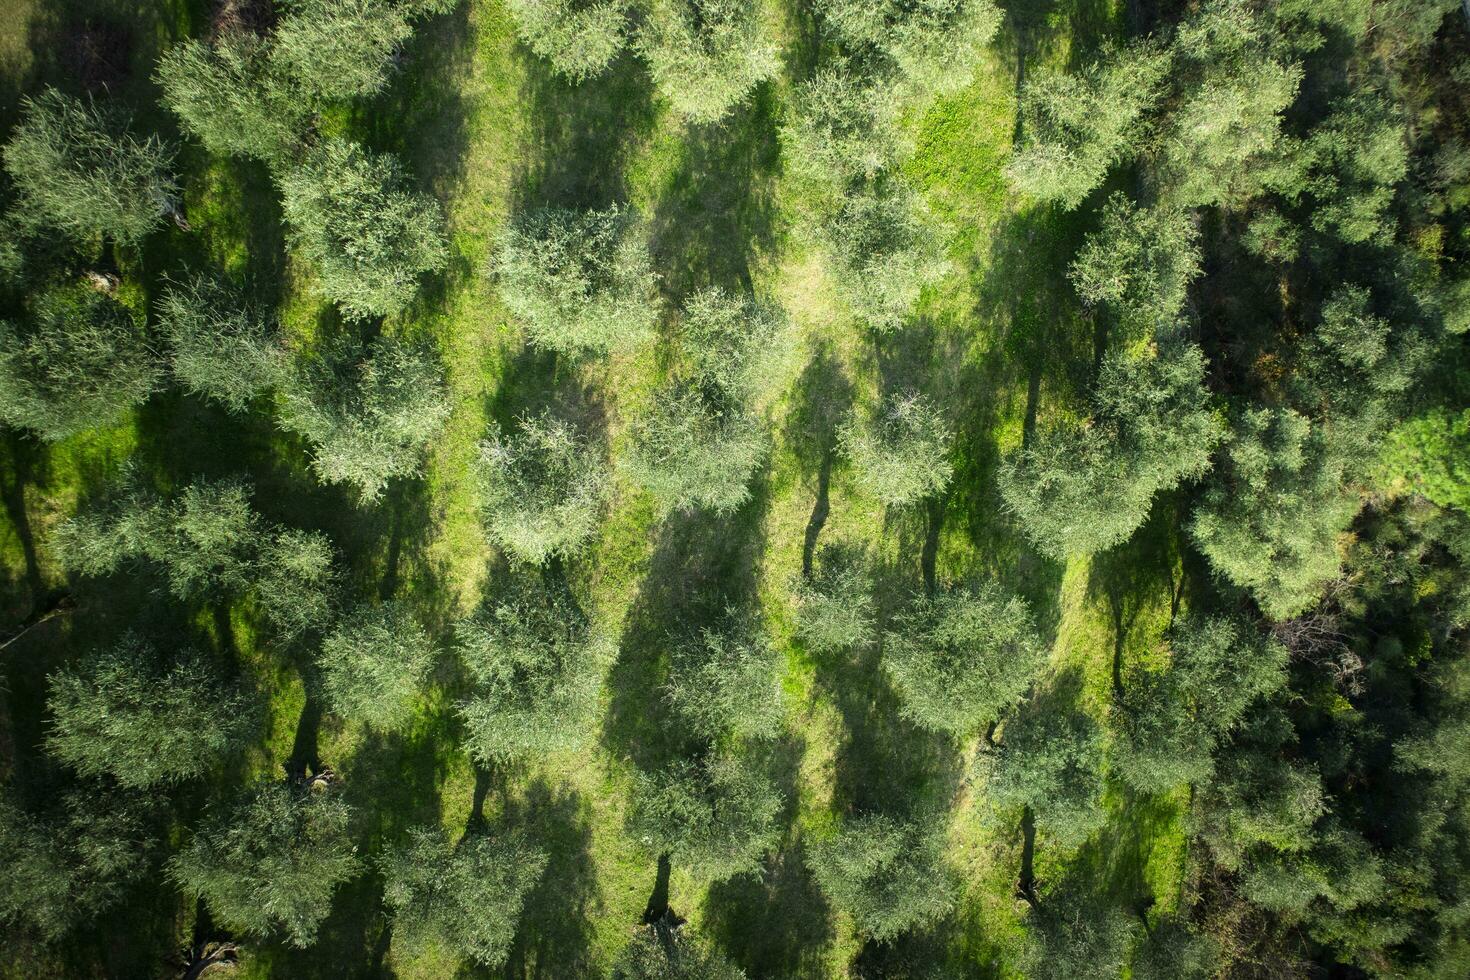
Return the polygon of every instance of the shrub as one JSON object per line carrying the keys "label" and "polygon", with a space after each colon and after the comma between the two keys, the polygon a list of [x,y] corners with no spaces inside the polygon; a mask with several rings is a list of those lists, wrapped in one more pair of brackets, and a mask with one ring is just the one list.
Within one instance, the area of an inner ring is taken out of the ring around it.
{"label": "shrub", "polygon": [[300,165],[280,177],[283,212],[292,244],[317,267],[316,290],[341,306],[346,315],[359,318],[397,313],[414,297],[421,274],[442,270],[449,256],[442,229],[443,219],[438,203],[429,196],[406,189],[406,178],[398,161],[390,155],[376,154],[346,140],[330,139],[311,152]]}
{"label": "shrub", "polygon": [[820,227],[819,236],[831,252],[833,278],[862,324],[880,333],[899,328],[915,306],[924,287],[941,279],[948,267],[942,253],[941,237],[928,224],[928,209],[916,194],[902,185],[886,182],[870,185],[848,197],[838,212]]}
{"label": "shrub", "polygon": [[127,411],[144,402],[158,385],[160,371],[141,327],[131,310],[107,295],[81,285],[48,289],[37,301],[29,324],[21,328],[0,319],[0,419],[14,426],[30,429],[46,441],[57,441],[98,426],[117,425]]}
{"label": "shrub", "polygon": [[170,172],[174,151],[154,135],[139,141],[129,130],[130,118],[111,107],[73,98],[50,88],[37,97],[21,99],[21,118],[3,152],[5,168],[14,182],[20,214],[27,219],[78,238],[107,237],[123,245],[135,245],[158,226],[165,215],[178,214],[179,188]]}
{"label": "shrub", "polygon": [[904,506],[941,492],[950,480],[953,470],[948,458],[952,436],[942,417],[921,394],[888,395],[868,418],[851,418],[840,430],[839,439],[842,450],[854,467],[858,483],[869,493],[889,506]]}
{"label": "shrub", "polygon": [[752,0],[651,0],[647,17],[636,43],[639,54],[647,61],[655,86],[680,114],[697,123],[714,123],[725,117],[757,84],[775,75],[780,66],[775,47],[763,38],[758,7]]}
{"label": "shrub", "polygon": [[701,762],[679,761],[654,774],[636,773],[627,832],[653,854],[663,854],[700,880],[722,880],[757,867],[762,856],[777,840],[775,818],[783,803],[776,789],[760,774],[732,757],[710,757]]}
{"label": "shrub", "polygon": [[957,892],[955,877],[944,865],[945,842],[942,825],[928,819],[901,821],[878,813],[846,819],[834,835],[816,841],[807,855],[812,872],[831,904],[852,916],[858,928],[877,942],[887,942],[904,932],[943,917],[954,905]]}
{"label": "shrub", "polygon": [[657,319],[656,280],[646,243],[637,235],[635,215],[630,209],[615,205],[605,210],[579,212],[551,209],[536,212],[520,225],[508,226],[499,240],[496,266],[502,299],[535,345],[567,354],[630,350],[650,337]]}
{"label": "shrub", "polygon": [[265,318],[228,284],[200,275],[188,283],[169,285],[159,302],[158,315],[161,329],[171,348],[173,373],[188,392],[217,400],[232,412],[244,411],[255,397],[277,385],[286,377],[286,351]]}
{"label": "shrub", "polygon": [[876,639],[876,621],[870,560],[864,547],[851,545],[825,545],[818,553],[813,576],[795,584],[797,634],[808,649],[818,653],[837,651],[861,646]]}
{"label": "shrub", "polygon": [[534,53],[549,60],[555,70],[577,82],[601,73],[623,48],[628,17],[628,3],[624,0],[508,0],[507,5],[515,18],[517,35]]}
{"label": "shrub", "polygon": [[619,462],[631,479],[649,491],[664,510],[707,507],[719,513],[734,511],[749,498],[749,481],[765,457],[768,444],[758,419],[711,386],[687,381],[673,381],[657,390],[646,413],[632,422],[628,452]]}
{"label": "shrub", "polygon": [[412,717],[413,702],[434,661],[434,647],[427,633],[403,604],[389,601],[380,605],[360,607],[325,638],[318,658],[328,703],[337,714],[386,731],[401,727]]}

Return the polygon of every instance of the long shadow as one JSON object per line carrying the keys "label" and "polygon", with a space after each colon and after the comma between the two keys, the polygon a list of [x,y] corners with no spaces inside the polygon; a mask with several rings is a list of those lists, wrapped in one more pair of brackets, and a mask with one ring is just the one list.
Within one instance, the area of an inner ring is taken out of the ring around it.
{"label": "long shadow", "polygon": [[12,430],[6,432],[3,453],[0,457],[0,496],[12,529],[20,543],[25,565],[25,582],[29,592],[28,601],[17,594],[13,596],[7,592],[4,597],[4,608],[19,611],[37,606],[43,598],[47,588],[38,557],[35,536],[31,524],[26,499],[27,486],[41,487],[45,485],[48,466],[48,455],[44,446],[35,439]]}
{"label": "long shadow", "polygon": [[828,345],[821,342],[794,385],[794,403],[784,422],[783,436],[807,480],[815,480],[815,501],[804,535],[802,558],[802,575],[810,576],[817,544],[830,510],[829,494],[832,471],[836,464],[838,428],[851,411],[854,400],[854,386]]}

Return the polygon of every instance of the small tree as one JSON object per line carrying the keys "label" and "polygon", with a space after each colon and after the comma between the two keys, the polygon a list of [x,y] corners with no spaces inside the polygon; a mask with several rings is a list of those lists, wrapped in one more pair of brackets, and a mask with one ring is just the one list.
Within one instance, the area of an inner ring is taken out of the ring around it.
{"label": "small tree", "polygon": [[969,84],[1002,17],[992,0],[820,0],[817,6],[830,30],[849,48],[869,58],[876,57],[891,64],[911,87],[923,95],[957,92]]}
{"label": "small tree", "polygon": [[903,714],[924,728],[963,737],[991,724],[1022,697],[1045,662],[1045,652],[1025,601],[992,585],[977,588],[947,586],[932,596],[920,596],[909,610],[896,617],[894,628],[885,634],[882,661],[901,698]]}
{"label": "small tree", "polygon": [[329,705],[337,714],[385,730],[402,727],[412,716],[413,702],[433,663],[435,650],[427,633],[403,604],[391,601],[374,606],[361,606],[324,639],[318,660]]}
{"label": "small tree", "polygon": [[1054,836],[1065,849],[1077,848],[1103,823],[1105,816],[1101,808],[1102,780],[1102,740],[1097,725],[1083,712],[1062,706],[1056,693],[1025,703],[1017,714],[1005,722],[998,751],[981,753],[979,765],[986,776],[986,796],[999,808],[1029,807],[1034,813],[1037,827]]}
{"label": "small tree", "polygon": [[657,280],[646,244],[638,232],[635,212],[626,207],[614,205],[605,210],[577,212],[548,208],[534,213],[522,223],[508,225],[499,238],[495,269],[504,303],[524,327],[532,344],[567,354],[630,350],[650,338],[659,313],[655,290]]}
{"label": "small tree", "polygon": [[1134,147],[1141,122],[1160,97],[1170,64],[1169,52],[1147,42],[1107,54],[1078,73],[1044,70],[1029,78],[1020,95],[1020,146],[1004,170],[1013,187],[1037,200],[1055,202],[1068,210],[1075,208],[1105,179],[1108,170]]}
{"label": "small tree", "polygon": [[14,182],[22,217],[79,238],[107,237],[123,245],[135,245],[158,226],[165,215],[178,214],[179,189],[170,172],[174,151],[154,135],[140,141],[129,132],[130,118],[112,107],[79,100],[49,88],[35,99],[22,99],[21,119],[3,152],[5,168]]}
{"label": "small tree", "polygon": [[77,667],[65,668],[51,675],[48,708],[53,724],[47,739],[47,749],[86,777],[111,775],[121,786],[140,789],[200,776],[214,769],[228,753],[241,744],[253,727],[252,706],[243,689],[228,682],[196,653],[185,651],[174,663],[165,666],[154,647],[130,633],[112,648],[94,654]]}
{"label": "small tree", "polygon": [[440,827],[411,829],[407,843],[390,851],[382,861],[385,903],[393,910],[395,944],[412,954],[448,949],[492,969],[504,963],[512,945],[525,896],[542,877],[548,856],[515,833],[496,838],[476,833],[453,845]]}
{"label": "small tree", "polygon": [[630,836],[651,853],[667,856],[699,879],[722,880],[756,868],[763,854],[775,843],[778,829],[774,820],[783,803],[778,792],[761,774],[732,757],[715,756],[699,762],[679,761],[654,774],[636,773],[627,829]]}
{"label": "small tree", "polygon": [[210,151],[224,155],[247,155],[275,166],[289,157],[298,147],[308,124],[308,105],[271,58],[269,42],[246,30],[222,32],[211,45],[196,39],[186,40],[163,53],[154,76],[163,90],[163,102]]}
{"label": "small tree", "polygon": [[797,634],[808,649],[818,653],[832,652],[862,646],[876,639],[877,633],[871,564],[865,549],[859,545],[824,545],[818,554],[814,576],[795,584]]}
{"label": "small tree", "polygon": [[394,156],[373,153],[352,142],[331,138],[310,153],[300,165],[281,176],[282,206],[292,244],[317,267],[316,289],[354,318],[394,314],[414,297],[421,274],[442,270],[449,256],[442,229],[443,217],[438,203],[427,195],[409,190],[401,165]]}
{"label": "small tree", "polygon": [[1180,918],[1172,915],[1164,918],[1150,929],[1136,950],[1131,967],[1131,976],[1137,980],[1207,980],[1217,975],[1219,964],[1219,944],[1211,935],[1195,928]]}
{"label": "small tree", "polygon": [[664,698],[697,734],[714,741],[728,732],[746,738],[772,737],[780,726],[782,711],[778,672],[778,652],[755,618],[731,610],[717,627],[703,629],[698,635],[674,646]]}
{"label": "small tree", "polygon": [[737,509],[750,497],[749,481],[767,454],[767,441],[758,419],[711,384],[674,380],[656,391],[645,414],[632,422],[627,454],[618,461],[631,479],[649,491],[664,510],[705,507],[723,514]]}
{"label": "small tree", "polygon": [[54,810],[38,816],[28,813],[8,795],[0,795],[0,852],[6,855],[6,870],[0,877],[0,922],[16,922],[45,942],[56,942],[82,921],[118,904],[127,886],[148,871],[148,845],[139,808],[131,798],[93,790],[68,794]]}
{"label": "small tree", "polygon": [[417,473],[426,447],[442,430],[451,410],[440,367],[430,353],[384,337],[365,347],[348,343],[304,363],[286,390],[280,421],[283,427],[305,438],[313,448],[312,466],[325,483],[349,483],[365,503],[376,500],[391,479]]}
{"label": "small tree", "polygon": [[613,980],[746,980],[746,974],[730,962],[709,942],[690,933],[686,926],[675,931],[660,923],[638,928],[632,940],[619,955],[612,972]]}
{"label": "small tree", "polygon": [[1127,912],[1104,895],[1095,894],[1074,880],[1065,879],[1043,896],[1028,918],[1023,961],[1027,977],[1035,977],[1039,980],[1069,980],[1081,976],[1123,976],[1138,925]]}
{"label": "small tree", "polygon": [[652,0],[648,14],[636,42],[638,53],[647,61],[655,86],[680,114],[697,123],[714,123],[725,117],[757,84],[775,75],[780,66],[776,48],[763,37],[758,5],[751,0]]}
{"label": "small tree", "polygon": [[1183,210],[1163,208],[1136,208],[1123,193],[1114,193],[1105,204],[1100,231],[1089,235],[1068,273],[1085,304],[1106,306],[1122,333],[1114,342],[1147,341],[1157,333],[1171,334],[1185,303],[1188,283],[1199,274],[1200,253],[1193,219]]}
{"label": "small tree", "polygon": [[508,0],[507,5],[515,18],[517,35],[534,53],[549,60],[554,69],[578,83],[601,73],[624,47],[629,3],[624,0]]}
{"label": "small tree", "polygon": [[514,559],[538,565],[557,555],[575,555],[596,535],[601,513],[611,491],[608,469],[601,452],[566,423],[545,414],[521,418],[517,433],[503,436],[493,425],[488,439],[481,443],[476,469],[481,507],[490,535]]}
{"label": "small tree", "polygon": [[217,400],[232,412],[244,411],[255,397],[279,384],[286,375],[286,351],[264,316],[227,283],[201,275],[189,282],[169,285],[159,303],[158,318],[171,349],[173,372],[188,392]]}
{"label": "small tree", "polygon": [[902,161],[912,149],[911,140],[901,123],[902,100],[893,86],[862,77],[846,65],[822,69],[798,88],[794,109],[783,124],[780,135],[786,171],[830,191],[841,192],[856,182],[873,179]]}
{"label": "small tree", "polygon": [[457,655],[476,682],[474,694],[456,705],[468,728],[468,747],[474,756],[487,764],[571,749],[584,744],[591,733],[603,677],[617,649],[613,639],[591,625],[569,597],[546,589],[526,586],[513,590],[503,601],[455,627]]}
{"label": "small tree", "polygon": [[905,506],[941,492],[950,480],[954,468],[948,459],[952,435],[942,416],[921,394],[909,393],[888,395],[866,419],[852,418],[840,430],[839,439],[842,450],[854,467],[858,482],[865,490],[889,506]]}
{"label": "small tree", "polygon": [[852,916],[858,928],[877,942],[887,942],[906,931],[936,921],[954,906],[958,888],[953,874],[944,863],[945,844],[943,824],[931,818],[898,820],[879,813],[845,819],[836,833],[813,843],[807,857],[813,874],[832,905]]}
{"label": "small tree", "polygon": [[261,938],[280,928],[290,946],[303,947],[312,944],[319,926],[330,911],[333,892],[361,868],[348,832],[350,808],[328,787],[299,788],[280,783],[264,783],[229,809],[214,808],[207,812],[191,841],[169,861],[169,876],[187,892],[204,899],[216,920],[239,932]]}
{"label": "small tree", "polygon": [[337,584],[333,547],[324,534],[277,527],[261,544],[253,577],[253,596],[262,616],[277,632],[283,640],[290,640],[309,630],[323,628],[331,619]]}
{"label": "small tree", "polygon": [[1301,188],[1308,192],[1316,202],[1311,215],[1312,225],[1323,232],[1331,232],[1345,242],[1356,243],[1392,235],[1393,221],[1384,217],[1399,184],[1408,174],[1409,149],[1404,122],[1394,104],[1381,96],[1357,96],[1335,104],[1329,117],[1311,133],[1303,148]]}
{"label": "small tree", "polygon": [[390,0],[287,0],[287,12],[275,29],[271,53],[275,67],[316,99],[333,100],[372,95],[385,87],[398,49],[412,34],[409,9]]}
{"label": "small tree", "polygon": [[126,412],[145,401],[158,385],[160,371],[134,312],[111,297],[81,284],[47,290],[37,300],[29,324],[19,327],[0,319],[0,420],[35,432],[46,441],[57,441],[98,426],[118,424]]}
{"label": "small tree", "polygon": [[790,349],[785,320],[779,313],[748,298],[731,295],[718,286],[698,291],[684,302],[681,330],[686,365],[693,376],[718,388],[734,403],[750,404],[767,391],[783,374]]}
{"label": "small tree", "polygon": [[885,180],[849,195],[840,210],[822,225],[818,235],[832,253],[832,276],[862,324],[880,333],[898,328],[913,309],[924,287],[940,280],[948,269],[942,250],[942,237],[929,227],[928,209],[918,195],[903,185]]}
{"label": "small tree", "polygon": [[1292,617],[1316,601],[1326,583],[1338,575],[1340,564],[1338,540],[1360,508],[1358,497],[1345,486],[1345,463],[1308,419],[1291,409],[1251,409],[1238,417],[1218,475],[1195,512],[1189,532],[1219,574],[1252,592],[1266,613],[1277,620]]}
{"label": "small tree", "polygon": [[1202,351],[1195,345],[1173,342],[1159,350],[1149,348],[1140,353],[1117,351],[1106,356],[1093,395],[1094,415],[1086,424],[1063,419],[1041,430],[1031,444],[1003,459],[999,480],[1002,498],[1028,538],[1043,552],[1058,559],[1098,552],[1125,542],[1146,519],[1154,497],[1187,479],[1201,477],[1211,464],[1211,453],[1224,431],[1204,386],[1205,363]]}

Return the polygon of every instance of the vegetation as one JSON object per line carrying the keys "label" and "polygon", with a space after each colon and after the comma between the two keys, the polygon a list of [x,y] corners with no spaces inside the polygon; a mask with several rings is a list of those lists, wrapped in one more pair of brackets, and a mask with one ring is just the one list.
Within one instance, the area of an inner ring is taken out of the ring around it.
{"label": "vegetation", "polygon": [[758,4],[750,0],[651,0],[647,16],[636,42],[639,53],[647,62],[654,85],[676,110],[694,123],[714,123],[725,117],[758,84],[775,75],[779,64],[775,48],[762,38]]}
{"label": "vegetation", "polygon": [[654,856],[664,855],[697,878],[718,881],[756,868],[765,851],[775,843],[775,820],[782,803],[779,795],[762,774],[731,756],[712,756],[698,762],[679,761],[653,773],[637,772],[628,817],[628,833]]}
{"label": "vegetation", "polygon": [[405,724],[412,716],[413,701],[435,659],[431,639],[406,608],[391,602],[356,610],[324,638],[318,661],[328,702],[339,715],[360,720],[376,728],[391,729]]}
{"label": "vegetation", "polygon": [[878,942],[890,941],[903,932],[929,922],[946,913],[953,906],[956,884],[943,863],[944,844],[939,829],[923,819],[901,820],[880,814],[869,814],[845,820],[837,833],[814,844],[810,857],[813,873],[831,903],[851,916],[858,928]]}

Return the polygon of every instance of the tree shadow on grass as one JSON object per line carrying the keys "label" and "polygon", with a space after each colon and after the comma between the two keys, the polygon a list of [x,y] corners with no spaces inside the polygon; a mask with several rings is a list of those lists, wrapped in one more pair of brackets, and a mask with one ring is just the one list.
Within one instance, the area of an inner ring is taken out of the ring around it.
{"label": "tree shadow on grass", "polygon": [[744,506],[727,516],[699,510],[670,513],[660,527],[650,563],[626,619],[617,660],[607,677],[612,699],[604,719],[603,742],[614,756],[630,758],[641,768],[651,772],[674,759],[688,756],[699,743],[670,712],[661,696],[671,643],[723,618],[727,609],[750,608],[757,598],[760,557],[764,547],[763,521],[769,494],[763,471],[754,478],[751,497]]}
{"label": "tree shadow on grass", "polygon": [[794,387],[794,405],[784,419],[783,440],[793,454],[804,478],[814,484],[815,502],[805,532],[802,555],[803,576],[810,576],[819,538],[830,509],[830,483],[838,452],[838,429],[851,412],[855,398],[855,387],[826,341],[819,341],[811,359],[802,371]]}

